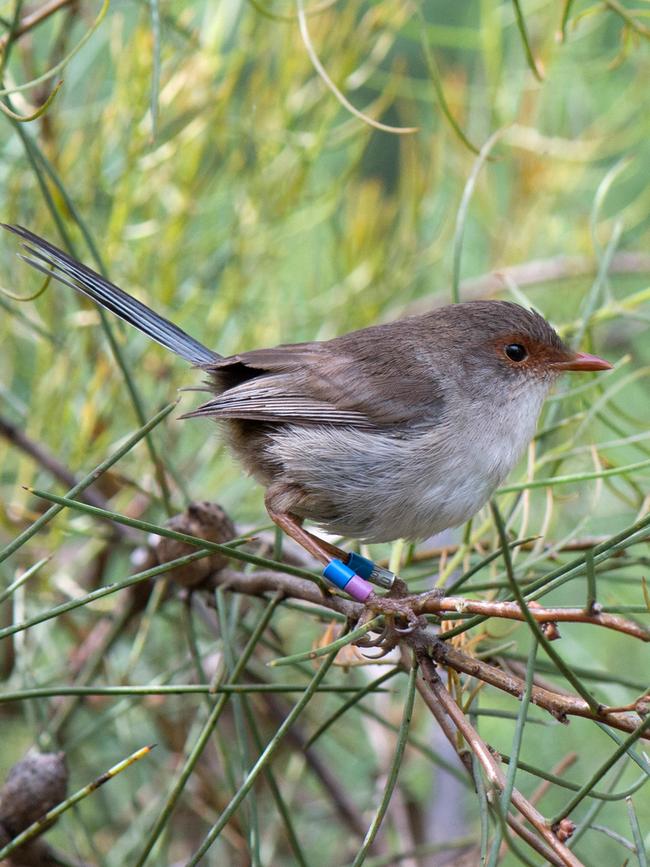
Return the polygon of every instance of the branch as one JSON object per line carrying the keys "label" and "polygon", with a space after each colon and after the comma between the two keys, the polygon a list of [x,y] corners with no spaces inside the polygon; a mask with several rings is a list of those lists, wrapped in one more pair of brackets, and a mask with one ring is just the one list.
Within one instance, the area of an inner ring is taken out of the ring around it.
{"label": "branch", "polygon": [[[223,570],[215,576],[215,582],[229,590],[249,595],[261,596],[280,590],[285,597],[296,599],[341,614],[353,620],[358,620],[366,609],[360,604],[333,594],[323,594],[316,585],[304,579],[276,572],[262,571],[246,574],[230,570]],[[459,672],[475,677],[521,700],[524,689],[523,680],[493,665],[470,656],[454,648],[430,632],[421,628],[401,638],[402,643],[417,649],[425,646],[432,659]],[[621,731],[634,732],[638,726],[638,720],[634,714],[614,712],[602,706],[596,714],[584,700],[571,694],[563,694],[539,687],[533,686],[532,702],[550,713],[560,722],[568,724],[568,716],[578,716],[604,723]],[[435,604],[444,600],[431,600],[430,594],[423,594],[427,599],[427,604]],[[650,741],[650,731],[642,736]],[[431,705],[430,707],[437,720],[441,722]],[[545,610],[532,608],[535,613]],[[419,613],[418,607],[414,604],[414,610]]]}
{"label": "branch", "polygon": [[[18,24],[13,34],[14,40],[21,36],[55,13],[60,9],[73,4],[77,0],[50,0],[50,2],[44,4],[40,7],[24,16]],[[0,51],[4,50],[8,42],[9,34],[6,34],[0,38]]]}
{"label": "branch", "polygon": [[[493,791],[488,791],[488,799],[494,801],[496,792],[501,793],[505,786],[505,778],[499,762],[488,746],[480,737],[442,683],[430,658],[420,650],[418,655],[424,682],[464,739],[482,767]],[[554,864],[566,865],[566,867],[584,867],[571,851],[556,837],[544,817],[516,788],[512,790],[511,803],[518,811],[537,831],[551,851],[542,850],[536,838],[530,839],[522,835],[534,848],[550,860]],[[520,835],[523,827],[517,820],[508,823]]]}
{"label": "branch", "polygon": [[[531,605],[529,610],[532,617],[540,623],[555,622],[572,622],[593,624],[624,633],[644,641],[650,641],[650,632],[639,624],[616,615],[597,613],[590,613],[581,608],[544,608]],[[445,597],[441,598],[427,598],[421,608],[416,608],[417,613],[427,613],[452,612],[459,614],[468,613],[524,621],[525,616],[516,602],[470,600],[460,597]]]}
{"label": "branch", "polygon": [[[513,283],[520,287],[560,281],[567,279],[595,275],[599,267],[595,257],[584,256],[563,256],[534,260],[517,265],[507,266],[462,282],[460,286],[460,293],[463,299],[490,297],[509,287]],[[639,252],[623,252],[614,253],[608,270],[608,274],[627,274],[650,273],[650,255]],[[430,311],[432,306],[431,297],[426,297],[406,306],[405,314],[412,315]]]}
{"label": "branch", "polygon": [[[636,715],[611,711],[606,707],[602,707],[595,714],[585,700],[571,694],[562,694],[534,685],[530,702],[551,713],[560,723],[568,724],[567,716],[578,716],[600,722],[622,731],[633,733],[638,727],[639,721]],[[522,679],[484,661],[472,657],[450,646],[445,641],[435,640],[429,647],[431,657],[436,661],[457,671],[477,678],[521,700],[524,690],[524,683]],[[650,732],[643,734],[644,739],[650,740]]]}
{"label": "branch", "polygon": [[230,591],[255,596],[261,596],[279,591],[286,597],[313,604],[353,619],[359,619],[365,610],[363,605],[333,593],[323,593],[314,582],[295,576],[275,571],[263,570],[245,574],[231,569],[224,569],[214,576],[215,583]]}

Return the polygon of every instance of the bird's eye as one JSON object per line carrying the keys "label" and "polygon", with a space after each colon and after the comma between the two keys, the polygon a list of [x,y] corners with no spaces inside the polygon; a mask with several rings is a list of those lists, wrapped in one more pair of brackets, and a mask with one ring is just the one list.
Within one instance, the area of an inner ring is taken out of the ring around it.
{"label": "bird's eye", "polygon": [[504,346],[504,352],[509,359],[514,362],[522,362],[527,358],[528,354],[526,349],[522,344],[516,343],[512,343]]}

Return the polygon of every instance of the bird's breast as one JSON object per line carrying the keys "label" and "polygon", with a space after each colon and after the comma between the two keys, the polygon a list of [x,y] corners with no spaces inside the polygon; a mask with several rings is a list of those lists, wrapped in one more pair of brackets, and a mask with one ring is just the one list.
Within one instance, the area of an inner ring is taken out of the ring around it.
{"label": "bird's breast", "polygon": [[272,434],[268,448],[273,460],[282,468],[281,479],[305,492],[295,512],[334,533],[368,542],[391,541],[398,538],[420,539],[465,522],[481,508],[514,466],[532,437],[541,401],[524,404],[516,401],[495,405],[465,405],[460,412],[446,416],[442,422],[398,437],[386,433],[343,427],[287,427]]}

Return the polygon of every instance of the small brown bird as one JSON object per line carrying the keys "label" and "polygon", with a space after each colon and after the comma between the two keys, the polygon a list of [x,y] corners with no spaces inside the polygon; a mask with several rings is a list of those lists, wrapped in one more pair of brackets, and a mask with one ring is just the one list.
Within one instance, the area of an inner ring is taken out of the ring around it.
{"label": "small brown bird", "polygon": [[331,533],[369,542],[385,542],[400,538],[419,539],[460,524],[475,514],[509,473],[532,438],[543,401],[558,376],[565,371],[600,371],[613,366],[597,356],[576,352],[565,345],[547,321],[537,313],[506,301],[475,301],[441,307],[427,314],[362,329],[331,340],[254,350],[227,357],[220,356],[98,274],[23,227],[4,226],[24,239],[25,261],[91,298],[206,373],[214,397],[184,417],[208,417],[222,422],[227,442],[244,466],[266,489],[265,504],[272,520],[325,565],[324,575],[359,601],[376,603],[369,581],[389,588],[395,576],[359,555],[347,553],[311,534],[301,526],[306,518]]}

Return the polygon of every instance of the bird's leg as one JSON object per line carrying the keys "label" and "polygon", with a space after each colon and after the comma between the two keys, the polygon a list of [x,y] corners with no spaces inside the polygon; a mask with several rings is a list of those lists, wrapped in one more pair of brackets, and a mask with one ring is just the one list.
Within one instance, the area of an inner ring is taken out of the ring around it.
{"label": "bird's leg", "polygon": [[365,602],[373,592],[371,585],[360,577],[340,559],[338,555],[345,557],[345,552],[314,536],[303,528],[301,519],[289,512],[277,511],[270,506],[267,498],[267,510],[274,523],[290,537],[325,565],[323,573],[326,578],[357,601]]}
{"label": "bird's leg", "polygon": [[[303,528],[303,519],[288,513],[288,519],[298,524],[302,534],[301,538],[309,538],[315,546],[329,555],[328,560],[323,562],[328,563],[332,560],[339,560],[350,568],[363,579],[386,589],[390,589],[398,578],[394,573],[377,565],[372,561],[354,552],[348,552],[316,536]],[[315,551],[300,542],[311,554]],[[280,518],[285,519],[287,515],[280,513]],[[275,517],[274,522],[283,527]],[[297,537],[293,536],[294,540],[299,541]]]}
{"label": "bird's leg", "polygon": [[290,513],[276,512],[267,506],[268,513],[274,523],[285,533],[318,560],[326,565],[334,558],[338,558],[345,553],[337,548],[307,532],[302,526],[302,520],[296,516]]}
{"label": "bird's leg", "polygon": [[[272,520],[291,537],[328,567],[332,563],[341,565],[364,580],[388,590],[393,586],[397,576],[392,572],[377,565],[372,561],[354,552],[349,553],[334,545],[313,535],[302,527],[303,519],[295,515],[294,508],[304,494],[294,486],[278,484],[273,484],[266,490],[265,505]],[[344,569],[339,577],[344,580]],[[340,587],[340,583],[335,579],[335,584]]]}
{"label": "bird's leg", "polygon": [[373,561],[354,552],[348,552],[328,542],[317,537],[302,527],[302,519],[295,518],[299,523],[303,533],[310,538],[318,545],[330,554],[330,559],[339,560],[346,565],[361,578],[384,589],[390,590],[398,579],[394,573],[377,565]]}
{"label": "bird's leg", "polygon": [[359,646],[381,646],[383,655],[396,645],[400,635],[408,634],[424,623],[414,609],[416,603],[421,601],[419,597],[409,596],[405,583],[395,576],[390,593],[384,597],[375,595],[370,583],[355,573],[348,554],[341,549],[321,539],[304,529],[301,518],[289,512],[279,511],[271,506],[267,497],[267,510],[274,523],[302,547],[325,565],[324,576],[359,602],[365,603],[366,608],[360,619],[359,625],[379,614],[384,615],[385,625],[379,637],[374,639],[360,639]]}
{"label": "bird's leg", "polygon": [[265,504],[269,515],[275,524],[324,565],[323,575],[338,588],[343,590],[355,600],[365,603],[373,593],[372,586],[343,561],[348,557],[343,551],[306,531],[302,526],[302,520],[291,511],[291,501],[295,495],[289,488],[277,486],[269,488],[266,493]]}
{"label": "bird's leg", "polygon": [[332,559],[339,559],[346,563],[349,556],[347,552],[335,545],[325,540],[321,539],[312,533],[304,529],[303,524],[303,519],[295,517],[304,533],[325,551],[329,554],[328,562]]}

